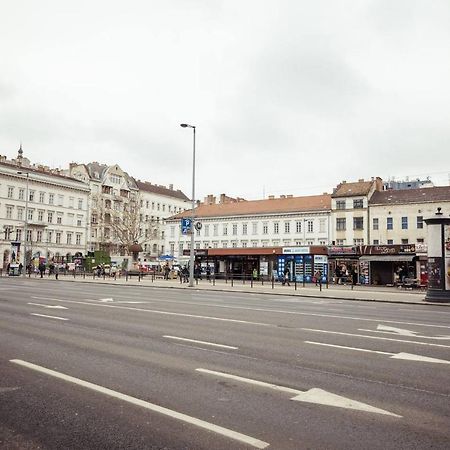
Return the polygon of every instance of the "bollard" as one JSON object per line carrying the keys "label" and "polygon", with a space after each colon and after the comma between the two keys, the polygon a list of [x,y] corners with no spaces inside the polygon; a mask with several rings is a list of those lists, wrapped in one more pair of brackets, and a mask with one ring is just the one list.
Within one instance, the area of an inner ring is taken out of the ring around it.
{"label": "bollard", "polygon": [[321,293],[322,290],[322,280],[320,277],[319,282],[319,287]]}
{"label": "bollard", "polygon": [[126,281],[128,281],[128,271],[126,271]]}
{"label": "bollard", "polygon": [[233,273],[231,276],[231,285],[233,288]]}
{"label": "bollard", "polygon": [[141,279],[141,273],[139,273],[138,276],[138,280],[140,283]]}
{"label": "bollard", "polygon": [[244,286],[245,284],[245,274],[244,274],[242,279],[243,283]]}
{"label": "bollard", "polygon": [[272,289],[274,289],[274,276],[272,276]]}
{"label": "bollard", "polygon": [[75,268],[73,272],[74,278],[76,278],[76,272]]}
{"label": "bollard", "polygon": [[195,278],[196,281],[196,285],[198,285],[198,277]]}
{"label": "bollard", "polygon": [[330,288],[329,287],[329,279],[327,274],[326,283],[326,289]]}
{"label": "bollard", "polygon": [[295,291],[297,290],[297,278],[295,275],[294,281]]}
{"label": "bollard", "polygon": [[303,277],[302,282],[304,288],[305,286],[305,277],[306,279],[305,274],[303,274]]}
{"label": "bollard", "polygon": [[352,281],[351,290],[355,289],[354,288],[354,285]]}
{"label": "bollard", "polygon": [[228,275],[229,274],[225,273],[225,281],[227,285],[228,279]]}
{"label": "bollard", "polygon": [[253,275],[251,278],[251,288],[253,288]]}
{"label": "bollard", "polygon": [[215,272],[213,275],[213,286],[215,286]]}

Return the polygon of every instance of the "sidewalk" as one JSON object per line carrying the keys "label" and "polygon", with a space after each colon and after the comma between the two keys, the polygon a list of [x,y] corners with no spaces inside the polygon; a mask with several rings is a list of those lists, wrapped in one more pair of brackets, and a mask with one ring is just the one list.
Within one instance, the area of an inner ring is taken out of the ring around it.
{"label": "sidewalk", "polygon": [[181,283],[177,280],[169,280],[157,279],[153,280],[149,277],[143,277],[140,282],[136,277],[129,278],[127,282],[125,277],[114,279],[109,277],[93,279],[91,275],[85,276],[77,274],[75,278],[71,275],[59,275],[59,281],[92,283],[114,285],[125,285],[160,288],[214,291],[222,291],[240,293],[246,293],[291,296],[304,297],[346,300],[352,300],[410,304],[450,306],[450,303],[433,303],[424,301],[426,291],[418,290],[404,290],[396,288],[380,286],[356,286],[336,285],[322,286],[322,291],[314,285],[308,284],[304,287],[298,282],[296,290],[293,282],[290,286],[284,286],[280,283],[275,283],[272,289],[272,282],[256,282],[252,284],[248,279],[244,284],[242,280],[232,282],[223,280],[207,281],[203,279],[190,288],[187,283]]}

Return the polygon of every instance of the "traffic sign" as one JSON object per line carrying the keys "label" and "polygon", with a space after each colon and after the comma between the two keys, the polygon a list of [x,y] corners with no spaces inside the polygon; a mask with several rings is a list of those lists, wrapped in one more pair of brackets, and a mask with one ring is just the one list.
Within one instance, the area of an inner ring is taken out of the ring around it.
{"label": "traffic sign", "polygon": [[181,220],[181,233],[184,235],[186,235],[190,233],[192,226],[192,220],[187,218],[185,218]]}

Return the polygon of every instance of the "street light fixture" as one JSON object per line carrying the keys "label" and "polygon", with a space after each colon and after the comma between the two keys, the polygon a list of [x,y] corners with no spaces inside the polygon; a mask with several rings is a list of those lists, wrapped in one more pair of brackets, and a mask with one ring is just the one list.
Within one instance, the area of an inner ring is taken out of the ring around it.
{"label": "street light fixture", "polygon": [[190,255],[189,288],[194,286],[194,251],[194,244],[195,246],[194,237],[194,222],[195,216],[194,212],[195,206],[195,161],[196,139],[196,128],[195,126],[183,123],[179,125],[184,128],[193,128],[193,164],[192,187],[192,203],[191,226],[191,238]]}
{"label": "street light fixture", "polygon": [[18,171],[17,174],[22,175],[26,175],[26,189],[25,210],[24,233],[24,240],[23,251],[24,255],[23,264],[23,276],[26,276],[27,266],[26,256],[27,250],[27,245],[28,211],[29,189],[29,172],[26,172]]}

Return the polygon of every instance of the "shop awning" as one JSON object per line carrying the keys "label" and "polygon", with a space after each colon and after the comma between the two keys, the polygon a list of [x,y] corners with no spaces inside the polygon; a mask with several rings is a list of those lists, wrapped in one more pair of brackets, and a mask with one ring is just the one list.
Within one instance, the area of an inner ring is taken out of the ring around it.
{"label": "shop awning", "polygon": [[361,261],[369,261],[390,262],[409,262],[413,260],[415,256],[416,255],[372,255],[368,256],[362,256],[358,259]]}

